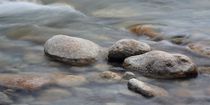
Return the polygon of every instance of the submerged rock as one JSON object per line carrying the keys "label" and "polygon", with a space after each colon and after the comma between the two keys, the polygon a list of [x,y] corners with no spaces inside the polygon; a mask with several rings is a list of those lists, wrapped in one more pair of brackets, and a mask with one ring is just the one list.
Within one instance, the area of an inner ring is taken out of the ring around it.
{"label": "submerged rock", "polygon": [[207,57],[210,57],[210,41],[199,41],[201,42],[190,43],[188,46],[189,49],[194,52]]}
{"label": "submerged rock", "polygon": [[188,35],[174,35],[176,36],[169,37],[168,40],[169,40],[173,43],[176,44],[181,45],[189,43],[189,39],[188,41],[189,37]]}
{"label": "submerged rock", "polygon": [[100,48],[98,45],[88,40],[80,38],[72,37],[64,35],[57,35],[51,38],[45,43],[44,48],[45,54],[51,58],[58,61],[70,64],[71,65],[79,66],[91,64],[95,62],[96,61],[99,54]]}
{"label": "submerged rock", "polygon": [[75,75],[67,75],[59,73],[45,73],[41,74],[37,73],[22,73],[20,74],[0,74],[0,86],[13,89],[17,89],[33,91],[38,90],[46,86],[51,85],[67,86],[69,87],[77,85],[81,85],[86,79],[84,77]]}
{"label": "submerged rock", "polygon": [[[108,8],[96,9],[97,10],[93,12],[92,15],[96,17],[106,17],[119,18],[134,17],[139,15],[139,11],[138,13],[135,9],[126,7],[126,6],[117,5],[113,3],[112,6],[108,6]],[[128,14],[129,12],[129,16]]]}
{"label": "submerged rock", "polygon": [[120,80],[121,78],[121,76],[117,73],[110,71],[105,71],[103,72],[98,75],[102,78],[107,79]]}
{"label": "submerged rock", "polygon": [[52,89],[48,89],[44,91],[42,91],[42,92],[38,98],[39,100],[44,101],[54,101],[66,98],[71,96],[71,93],[68,91],[63,89],[55,88],[50,88]]}
{"label": "submerged rock", "polygon": [[117,41],[113,46],[112,44],[111,48],[109,48],[108,57],[108,59],[112,61],[112,60],[117,61],[117,60],[122,61],[127,57],[128,57],[141,54],[145,53],[149,51],[151,51],[151,47],[148,44],[141,42],[138,41],[133,39],[124,39]]}
{"label": "submerged rock", "polygon": [[67,87],[71,87],[81,85],[86,83],[87,81],[85,77],[78,75],[71,75],[57,74],[55,77],[55,84],[59,85],[60,86]]}
{"label": "submerged rock", "polygon": [[123,65],[126,69],[136,71],[145,76],[151,77],[154,78],[163,78],[167,79],[180,78],[194,77],[198,75],[195,65],[190,58],[184,55],[180,54],[172,54],[162,51],[152,51],[141,55],[133,56],[125,59]]}
{"label": "submerged rock", "polygon": [[208,74],[209,76],[210,72],[210,67],[198,67],[197,69],[200,74]]}
{"label": "submerged rock", "polygon": [[128,85],[128,89],[129,89],[142,95],[146,97],[150,97],[161,96],[167,96],[168,94],[168,92],[164,89],[150,84],[146,83],[143,82],[133,78],[134,79],[130,79],[127,85]]}
{"label": "submerged rock", "polygon": [[155,30],[155,29],[148,25],[135,24],[137,25],[133,25],[129,27],[129,30],[133,33],[140,36],[141,35],[147,36],[151,38],[154,38],[158,36],[161,36],[161,34]]}
{"label": "submerged rock", "polygon": [[36,90],[44,86],[45,85],[50,85],[48,84],[52,83],[52,78],[49,78],[49,75],[31,74],[0,74],[0,85],[4,87],[11,88],[19,89],[30,90]]}

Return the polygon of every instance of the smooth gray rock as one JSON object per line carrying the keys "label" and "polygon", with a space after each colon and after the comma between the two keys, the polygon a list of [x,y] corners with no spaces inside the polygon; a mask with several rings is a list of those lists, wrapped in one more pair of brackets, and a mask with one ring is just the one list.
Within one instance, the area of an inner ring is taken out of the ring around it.
{"label": "smooth gray rock", "polygon": [[134,78],[132,79],[130,79],[127,85],[128,85],[128,89],[130,89],[130,90],[138,93],[146,97],[150,97],[161,96],[168,96],[168,92],[164,89],[147,83],[145,83]]}
{"label": "smooth gray rock", "polygon": [[134,73],[127,71],[129,72],[125,72],[123,76],[123,79],[130,80],[128,79],[136,78],[136,77]]}
{"label": "smooth gray rock", "polygon": [[196,66],[189,57],[186,56],[181,54],[172,54],[162,51],[152,51],[141,55],[133,56],[125,59],[124,62],[123,66],[127,69],[132,71],[136,71],[142,75],[154,78],[162,78],[169,79],[179,78],[196,77],[198,73],[197,74]]}
{"label": "smooth gray rock", "polygon": [[127,57],[128,57],[141,54],[145,53],[149,51],[151,51],[151,47],[147,44],[133,39],[123,39],[116,42],[116,43],[111,46],[111,48],[109,48],[108,57],[108,59],[112,61],[113,59],[113,61],[122,60],[122,61]]}
{"label": "smooth gray rock", "polygon": [[97,59],[100,51],[100,46],[99,46],[91,41],[85,39],[73,37],[68,36],[64,35],[57,35],[47,40],[47,41],[44,46],[44,50],[46,55],[55,60],[62,62],[67,63],[71,65],[78,66],[86,65],[94,63]]}

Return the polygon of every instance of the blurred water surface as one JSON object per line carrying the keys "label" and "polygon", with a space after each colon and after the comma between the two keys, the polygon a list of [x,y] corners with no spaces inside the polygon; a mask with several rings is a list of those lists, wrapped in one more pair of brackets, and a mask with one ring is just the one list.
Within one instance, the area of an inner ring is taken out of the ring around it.
{"label": "blurred water surface", "polygon": [[[50,101],[44,100],[40,100],[39,93],[24,93],[20,92],[15,98],[15,103],[19,103],[33,105],[117,105],[208,105],[210,102],[210,96],[209,74],[204,75],[200,74],[197,78],[188,80],[156,80],[140,77],[141,78],[146,81],[157,85],[163,87],[169,91],[170,96],[166,98],[158,97],[151,99],[147,99],[137,94],[131,92],[127,89],[126,82],[120,82],[108,83],[102,80],[103,82],[92,80],[92,77],[97,75],[100,71],[108,70],[114,67],[104,62],[88,67],[71,67],[67,65],[58,64],[45,58],[43,50],[43,43],[49,38],[57,34],[63,34],[88,39],[104,47],[108,47],[116,41],[123,38],[131,38],[145,42],[151,45],[155,49],[173,52],[181,53],[191,57],[198,66],[210,66],[210,58],[194,53],[188,50],[185,45],[176,45],[167,40],[174,36],[187,36],[184,40],[187,42],[210,41],[210,10],[210,0],[125,0],[0,0],[0,73],[35,72],[45,73],[54,72],[62,72],[68,74],[81,74],[89,78],[89,83],[85,85],[66,89],[73,95],[62,99]],[[142,24],[154,26],[164,35],[165,40],[158,42],[152,41],[145,37],[141,36],[136,36],[128,31],[127,27],[135,24]],[[185,88],[190,96],[187,96],[177,94],[178,92],[182,93]]]}

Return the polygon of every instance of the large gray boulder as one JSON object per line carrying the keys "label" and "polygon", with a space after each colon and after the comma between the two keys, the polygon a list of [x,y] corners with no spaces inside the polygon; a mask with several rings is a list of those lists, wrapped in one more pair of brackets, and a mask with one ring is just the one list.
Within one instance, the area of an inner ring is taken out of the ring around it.
{"label": "large gray boulder", "polygon": [[195,64],[194,64],[190,58],[184,55],[180,54],[171,54],[167,52],[161,51],[153,51],[140,55],[129,57],[124,60],[124,65],[123,63],[124,68],[129,69],[127,70],[135,71],[145,76],[151,77],[154,78],[166,78],[170,79],[175,78],[182,78],[193,77],[197,76],[197,72]]}
{"label": "large gray boulder", "polygon": [[100,51],[100,47],[96,44],[91,41],[85,39],[73,37],[68,36],[64,35],[57,35],[47,40],[44,46],[44,50],[46,55],[55,60],[62,62],[67,63],[71,65],[78,66],[86,65],[94,63],[97,59]]}
{"label": "large gray boulder", "polygon": [[147,44],[133,39],[122,39],[118,41],[109,48],[108,57],[109,60],[112,61],[122,61],[126,58],[132,56],[141,54],[145,53],[149,51],[151,51],[151,47]]}

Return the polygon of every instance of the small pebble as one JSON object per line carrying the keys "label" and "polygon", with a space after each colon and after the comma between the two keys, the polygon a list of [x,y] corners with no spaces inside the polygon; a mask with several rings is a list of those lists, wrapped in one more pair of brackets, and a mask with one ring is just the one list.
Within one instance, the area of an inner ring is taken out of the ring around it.
{"label": "small pebble", "polygon": [[106,71],[102,72],[101,74],[99,74],[101,78],[107,79],[120,80],[121,78],[121,76],[117,73],[110,71]]}
{"label": "small pebble", "polygon": [[123,76],[123,79],[129,80],[133,78],[136,78],[135,74],[131,72],[125,72]]}

